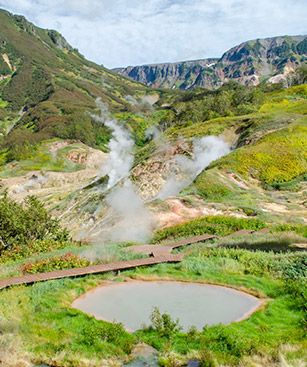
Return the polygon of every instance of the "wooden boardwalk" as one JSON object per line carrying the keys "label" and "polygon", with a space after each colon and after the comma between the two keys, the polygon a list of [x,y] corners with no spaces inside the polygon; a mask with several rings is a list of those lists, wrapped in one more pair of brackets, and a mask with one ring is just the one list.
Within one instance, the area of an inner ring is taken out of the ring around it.
{"label": "wooden boardwalk", "polygon": [[127,250],[137,253],[143,254],[156,257],[157,256],[165,256],[171,253],[172,250],[188,245],[200,242],[203,242],[212,239],[217,238],[217,236],[209,234],[204,235],[196,236],[180,240],[169,244],[161,245],[158,244],[154,245],[139,245],[128,247]]}
{"label": "wooden boardwalk", "polygon": [[186,238],[170,244],[166,244],[165,246],[171,248],[172,250],[176,248],[182,247],[188,245],[200,242],[203,242],[212,239],[217,238],[218,236],[210,234],[205,234],[203,235],[202,235]]}
{"label": "wooden boardwalk", "polygon": [[174,255],[168,254],[167,256],[151,257],[148,258],[131,260],[127,261],[115,262],[107,264],[102,264],[96,265],[80,268],[75,268],[71,269],[54,271],[50,272],[26,275],[24,276],[5,279],[0,279],[0,290],[14,285],[29,284],[41,281],[51,280],[64,278],[69,277],[74,277],[107,272],[123,270],[134,268],[142,266],[151,265],[162,263],[170,263],[179,262],[183,260],[183,255]]}
{"label": "wooden boardwalk", "polygon": [[[87,267],[53,271],[44,273],[32,274],[16,277],[4,279],[0,279],[0,290],[11,286],[23,284],[31,284],[37,282],[64,278],[69,277],[75,277],[88,275],[129,269],[149,265],[153,265],[161,263],[170,263],[181,262],[184,256],[183,254],[171,254],[172,250],[188,245],[216,238],[217,236],[209,234],[203,234],[205,235],[195,236],[173,242],[173,243],[162,245],[148,245],[132,246],[128,248],[131,251],[150,256],[146,258],[124,261],[115,262],[107,264],[92,265]],[[242,230],[234,233],[226,237],[236,236],[253,233],[255,231]]]}

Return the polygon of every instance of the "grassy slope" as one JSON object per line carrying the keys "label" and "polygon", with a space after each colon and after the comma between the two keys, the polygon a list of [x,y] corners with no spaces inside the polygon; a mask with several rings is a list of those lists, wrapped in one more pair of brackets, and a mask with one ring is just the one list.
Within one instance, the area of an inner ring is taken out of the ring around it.
{"label": "grassy slope", "polygon": [[[11,163],[2,166],[0,173],[0,178],[13,177],[24,174],[30,171],[39,171],[70,172],[79,170],[84,168],[82,164],[73,162],[67,158],[68,152],[80,151],[87,152],[88,147],[79,142],[71,143],[68,147],[60,148],[54,156],[50,151],[50,146],[54,143],[59,141],[57,138],[44,141],[43,143],[37,145],[25,158],[13,163]],[[3,161],[5,161],[5,153],[2,156]]]}
{"label": "grassy slope", "polygon": [[219,118],[194,124],[187,127],[170,128],[167,133],[172,137],[181,135],[188,138],[212,134],[217,135],[231,129],[236,129],[239,135],[238,148],[229,155],[210,166],[236,172],[246,177],[252,176],[267,184],[287,182],[307,171],[306,135],[307,93],[307,84],[274,93],[266,94],[264,102],[257,113],[236,117]]}
{"label": "grassy slope", "polygon": [[[272,92],[265,95],[265,99],[257,112],[245,116],[222,117],[188,126],[167,129],[167,133],[171,139],[181,135],[189,139],[195,136],[203,136],[203,134],[222,134],[226,136],[232,131],[236,131],[238,137],[237,148],[227,156],[214,162],[196,178],[194,182],[182,192],[182,196],[187,198],[191,195],[198,195],[207,203],[214,203],[225,206],[241,208],[246,215],[257,215],[262,212],[262,217],[267,220],[269,215],[262,211],[261,202],[279,202],[281,197],[276,189],[282,192],[294,208],[303,193],[303,183],[306,179],[307,165],[307,129],[306,121],[307,105],[307,85],[302,85],[279,91]],[[230,176],[234,177],[242,186],[238,185]],[[283,205],[288,203],[281,201]],[[296,220],[295,216],[291,219]]]}
{"label": "grassy slope", "polygon": [[[105,144],[107,133],[105,129],[93,124],[88,113],[96,108],[95,101],[98,97],[108,104],[111,111],[131,111],[131,107],[124,97],[128,95],[143,95],[146,91],[145,87],[139,84],[123,78],[94,63],[88,61],[68,45],[62,49],[56,45],[48,31],[35,27],[24,19],[17,18],[4,11],[0,11],[0,31],[3,42],[0,52],[7,54],[16,71],[11,70],[7,77],[0,82],[0,89],[2,101],[0,108],[0,114],[1,125],[4,129],[18,119],[18,128],[13,131],[6,140],[6,145],[21,144],[27,142],[34,143],[53,136],[57,136],[65,138],[78,138],[88,145],[99,146]],[[22,116],[18,116],[18,111],[26,106],[26,111]],[[59,34],[55,38],[62,40]],[[26,127],[26,132],[20,133]]]}
{"label": "grassy slope", "polygon": [[303,174],[307,171],[307,152],[306,147],[307,125],[307,118],[299,121],[298,125],[294,125],[276,132],[270,133],[258,141],[253,145],[240,148],[220,161],[218,164],[221,169],[228,169],[240,174],[245,178],[251,177],[259,179],[263,183],[269,185],[288,182]]}

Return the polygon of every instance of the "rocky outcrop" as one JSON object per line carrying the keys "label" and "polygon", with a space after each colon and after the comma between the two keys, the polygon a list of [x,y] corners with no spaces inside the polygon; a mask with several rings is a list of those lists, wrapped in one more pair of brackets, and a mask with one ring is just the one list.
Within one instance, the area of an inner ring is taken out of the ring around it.
{"label": "rocky outcrop", "polygon": [[113,70],[124,76],[127,76],[135,80],[153,87],[175,88],[188,89],[193,87],[199,75],[202,74],[203,70],[208,68],[208,71],[219,59],[205,59],[203,60],[197,60],[172,63],[155,64],[139,66],[129,66],[123,69],[119,68]]}
{"label": "rocky outcrop", "polygon": [[47,33],[51,40],[55,45],[56,47],[60,49],[64,49],[69,51],[73,51],[73,49],[63,36],[58,32],[54,30],[48,30]]}
{"label": "rocky outcrop", "polygon": [[125,68],[118,68],[113,70],[120,74],[152,87],[188,89],[198,87],[215,88],[230,80],[234,80],[245,85],[257,85],[263,80],[270,80],[270,82],[276,82],[285,81],[288,74],[307,61],[307,36],[284,36],[271,38],[252,40],[241,44],[225,52],[220,59],[208,59],[171,63],[136,66],[129,66]]}

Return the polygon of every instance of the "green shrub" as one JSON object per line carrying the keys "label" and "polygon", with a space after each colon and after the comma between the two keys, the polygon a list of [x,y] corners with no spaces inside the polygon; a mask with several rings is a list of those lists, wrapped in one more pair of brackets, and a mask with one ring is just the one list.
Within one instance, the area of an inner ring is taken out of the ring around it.
{"label": "green shrub", "polygon": [[34,106],[38,103],[48,98],[54,90],[49,73],[44,69],[39,67],[35,67],[27,63],[26,63],[15,72],[14,72],[10,81],[3,89],[3,98],[10,103],[10,107],[14,110],[18,110],[25,105],[29,107]]}
{"label": "green shrub", "polygon": [[256,338],[247,338],[238,331],[233,329],[227,328],[224,326],[217,326],[209,328],[205,331],[202,339],[202,343],[205,344],[210,345],[210,349],[220,353],[228,353],[238,359],[244,355],[252,353],[257,350],[258,342],[257,344]]}
{"label": "green shrub", "polygon": [[54,270],[58,270],[85,267],[90,265],[90,261],[84,258],[82,258],[71,253],[67,253],[59,257],[48,258],[31,263],[24,264],[21,269],[23,273],[28,273],[32,274],[44,272],[49,272]]}
{"label": "green shrub", "polygon": [[300,184],[307,181],[307,173],[305,173],[296,177],[292,180],[285,182],[278,182],[270,184],[271,185],[265,184],[263,185],[265,189],[270,190],[289,191],[296,192],[300,189],[301,185]]}
{"label": "green shrub", "polygon": [[257,250],[258,251],[251,251],[244,249],[221,247],[218,248],[204,249],[200,251],[198,256],[195,260],[192,256],[188,261],[186,261],[189,268],[193,268],[189,262],[198,264],[200,270],[202,267],[202,263],[206,263],[208,260],[223,265],[226,270],[227,266],[228,260],[234,260],[233,268],[245,274],[249,274],[258,276],[269,275],[285,281],[293,279],[302,279],[307,276],[307,262],[306,257],[303,252],[282,254],[282,253],[265,252]]}
{"label": "green shrub", "polygon": [[[72,243],[69,241],[62,241],[49,239],[45,239],[41,240],[37,240],[29,242],[25,245],[15,244],[6,249],[1,252],[0,263],[4,263],[10,261],[14,261],[19,260],[30,257],[30,256],[39,254],[44,253],[50,252],[50,251],[62,249],[71,245]],[[74,243],[74,245],[78,245],[78,243]]]}
{"label": "green shrub", "polygon": [[0,59],[0,73],[1,77],[3,75],[10,75],[12,72],[10,68],[6,62],[4,61],[2,57]]}
{"label": "green shrub", "polygon": [[282,223],[284,224],[279,224],[275,225],[271,228],[271,232],[294,232],[302,236],[307,238],[307,225],[301,224],[292,224]]}
{"label": "green shrub", "polygon": [[160,336],[164,337],[169,338],[174,334],[180,331],[181,327],[179,325],[179,320],[172,320],[171,316],[169,314],[165,313],[161,313],[157,307],[155,307],[152,313],[150,318],[151,320],[153,329],[158,332]]}
{"label": "green shrub", "polygon": [[[293,278],[287,279],[284,283],[284,287],[285,291],[289,294],[291,294],[292,299],[294,302],[295,306],[298,310],[302,310],[304,314],[303,318],[303,322],[306,328],[307,324],[307,297],[306,278],[307,274],[305,277],[297,278]],[[305,269],[307,264],[305,262]]]}
{"label": "green shrub", "polygon": [[201,347],[199,354],[200,367],[217,367],[217,364],[212,352],[205,347]]}
{"label": "green shrub", "polygon": [[52,218],[48,213],[41,202],[36,198],[32,196],[27,197],[24,204],[19,204],[10,198],[6,192],[0,199],[0,238],[1,242],[0,249],[0,253],[7,249],[9,249],[13,246],[26,246],[30,243],[37,240],[51,240],[63,242],[68,240],[69,236],[67,230],[62,228],[61,227],[58,219]]}
{"label": "green shrub", "polygon": [[187,122],[196,123],[223,116],[229,116],[249,113],[256,110],[260,106],[264,99],[264,94],[260,88],[245,87],[235,82],[229,82],[218,89],[213,91],[206,90],[194,91],[189,94],[179,95],[173,102],[173,107],[177,110],[172,122],[180,125]]}
{"label": "green shrub", "polygon": [[156,232],[153,237],[152,242],[159,242],[166,239],[191,236],[197,235],[201,235],[206,233],[210,234],[214,234],[223,236],[242,229],[258,230],[265,227],[265,223],[257,219],[252,219],[238,218],[227,216],[207,216],[198,218],[185,223],[163,229]]}
{"label": "green shrub", "polygon": [[92,320],[92,322],[86,324],[81,331],[79,338],[80,342],[86,345],[90,346],[99,347],[99,344],[104,343],[111,343],[116,346],[122,349],[126,354],[130,353],[134,343],[134,338],[131,334],[127,333],[122,325],[118,323],[109,323],[100,321]]}
{"label": "green shrub", "polygon": [[166,367],[182,367],[186,365],[186,358],[185,358],[179,354],[178,354],[174,352],[168,352],[159,358],[159,366]]}
{"label": "green shrub", "polygon": [[37,149],[36,142],[36,138],[32,132],[26,129],[22,128],[23,129],[17,129],[13,130],[5,140],[3,146],[7,150],[6,155],[6,162],[14,161],[15,160],[17,161],[26,159],[33,158]]}
{"label": "green shrub", "polygon": [[257,212],[258,214],[257,210],[254,209],[249,207],[240,207],[240,208],[244,213],[245,214],[250,217],[257,216]]}

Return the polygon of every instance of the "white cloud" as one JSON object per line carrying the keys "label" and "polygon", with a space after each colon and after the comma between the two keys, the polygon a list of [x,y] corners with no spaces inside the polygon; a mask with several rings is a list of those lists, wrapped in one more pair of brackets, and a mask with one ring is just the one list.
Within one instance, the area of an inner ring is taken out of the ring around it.
{"label": "white cloud", "polygon": [[110,67],[192,59],[220,56],[225,51],[231,47],[249,39],[288,34],[303,34],[307,32],[306,18],[307,4],[305,0],[151,0],[52,0],[0,0],[0,7],[25,16],[36,24],[44,28],[54,28],[61,32],[73,46],[78,48],[87,58]]}

